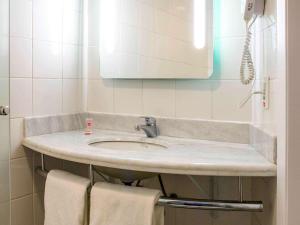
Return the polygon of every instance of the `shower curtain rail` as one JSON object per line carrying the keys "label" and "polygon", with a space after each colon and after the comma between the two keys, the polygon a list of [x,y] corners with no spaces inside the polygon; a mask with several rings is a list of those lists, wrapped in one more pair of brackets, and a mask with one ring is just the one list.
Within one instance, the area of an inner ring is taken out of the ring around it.
{"label": "shower curtain rail", "polygon": [[[207,210],[230,211],[234,211],[255,212],[263,212],[263,203],[260,201],[241,201],[209,200],[195,199],[173,198],[165,197],[161,197],[158,201],[157,205],[161,206],[177,208],[194,209],[203,210]],[[46,178],[49,172],[44,168],[43,164],[42,167],[37,167],[36,172],[43,177]],[[93,183],[93,177],[90,177],[92,185]],[[92,164],[89,169],[92,170]],[[92,173],[90,170],[90,174]]]}

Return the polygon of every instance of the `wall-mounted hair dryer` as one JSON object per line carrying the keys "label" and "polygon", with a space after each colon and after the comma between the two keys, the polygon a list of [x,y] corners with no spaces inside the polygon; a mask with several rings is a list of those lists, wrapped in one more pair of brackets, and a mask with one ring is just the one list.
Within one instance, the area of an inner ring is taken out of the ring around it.
{"label": "wall-mounted hair dryer", "polygon": [[[254,23],[255,22],[257,17],[263,15],[264,13],[265,4],[265,0],[246,0],[244,15],[244,19],[246,23],[246,33],[247,31],[246,39],[243,51],[243,53],[240,70],[240,77],[242,84],[247,85],[251,83],[251,81],[253,81],[255,77],[255,70],[254,66],[250,49],[250,47],[252,36],[251,28]],[[245,78],[246,68],[248,71],[248,76],[246,77]]]}

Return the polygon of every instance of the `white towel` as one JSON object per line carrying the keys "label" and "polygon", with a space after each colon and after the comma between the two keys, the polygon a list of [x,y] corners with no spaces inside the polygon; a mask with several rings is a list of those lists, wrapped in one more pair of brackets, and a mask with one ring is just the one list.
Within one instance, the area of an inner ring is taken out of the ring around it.
{"label": "white towel", "polygon": [[89,179],[77,176],[67,172],[57,170],[53,170],[49,172],[47,177],[45,189],[44,203],[45,209],[45,218],[44,225],[85,225],[87,222],[87,190],[90,184]]}
{"label": "white towel", "polygon": [[111,184],[100,182],[95,184],[92,189],[91,196],[90,225],[164,225],[164,208],[160,206],[155,206],[160,195],[161,195],[161,191],[137,187],[131,187],[120,185]]}

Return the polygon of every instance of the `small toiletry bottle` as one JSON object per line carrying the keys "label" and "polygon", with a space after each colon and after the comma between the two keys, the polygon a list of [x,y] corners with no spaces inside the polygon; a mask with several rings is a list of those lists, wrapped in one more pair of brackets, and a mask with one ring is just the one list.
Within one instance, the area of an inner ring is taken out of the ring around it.
{"label": "small toiletry bottle", "polygon": [[91,118],[87,118],[86,121],[86,126],[84,134],[87,135],[91,135],[92,133],[93,123],[93,119]]}

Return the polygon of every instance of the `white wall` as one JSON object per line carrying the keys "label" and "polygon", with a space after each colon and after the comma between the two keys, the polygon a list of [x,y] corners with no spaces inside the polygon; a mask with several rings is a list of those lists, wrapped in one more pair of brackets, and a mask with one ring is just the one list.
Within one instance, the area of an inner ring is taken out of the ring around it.
{"label": "white wall", "polygon": [[115,113],[144,114],[157,116],[180,117],[206,119],[241,121],[251,121],[251,103],[249,102],[244,108],[240,109],[238,104],[246,97],[249,92],[249,88],[241,85],[239,79],[239,68],[245,33],[240,0],[215,0],[215,50],[214,75],[208,80],[104,80],[100,78],[99,69],[98,34],[98,0],[90,0],[88,3],[88,39],[85,45],[87,56],[86,70],[84,74],[86,79],[87,87],[86,110],[91,111]]}
{"label": "white wall", "polygon": [[33,208],[38,202],[36,191],[33,186],[33,156],[29,153],[25,153],[21,146],[21,142],[23,137],[23,117],[37,115],[78,112],[81,111],[81,70],[80,66],[81,38],[81,28],[82,8],[80,0],[11,0],[10,19],[10,93],[11,117],[10,119],[11,131],[11,213],[12,225],[32,225],[38,223],[38,217]]}
{"label": "white wall", "polygon": [[263,81],[268,78],[270,79],[269,102],[269,109],[264,109],[262,102],[262,95],[257,95],[253,96],[253,107],[252,120],[253,124],[262,128],[269,132],[276,134],[277,130],[276,123],[280,106],[278,103],[280,82],[281,70],[282,65],[281,60],[278,32],[277,15],[277,0],[268,0],[266,2],[265,17],[257,19],[255,29],[254,39],[255,49],[255,62],[257,75],[256,82],[256,86],[255,90],[259,91],[263,90]]}
{"label": "white wall", "polygon": [[258,91],[262,90],[263,82],[265,78],[270,78],[270,84],[269,109],[264,109],[262,105],[262,96],[257,95],[253,97],[252,112],[252,120],[253,124],[263,129],[270,134],[277,136],[277,180],[267,179],[259,180],[255,180],[252,185],[253,189],[253,195],[263,199],[268,203],[268,214],[255,214],[253,220],[253,224],[273,224],[284,225],[286,213],[286,194],[285,185],[286,179],[285,175],[286,171],[285,120],[286,101],[285,98],[285,58],[286,54],[285,37],[286,33],[285,4],[286,0],[267,0],[266,5],[265,16],[257,21],[255,39],[257,76],[256,89]]}
{"label": "white wall", "polygon": [[[79,0],[11,0],[11,121],[11,162],[12,192],[11,196],[12,204],[12,225],[22,224],[23,225],[42,224],[40,191],[34,186],[33,165],[34,157],[30,154],[26,156],[20,144],[23,136],[22,124],[24,116],[77,112],[81,110],[81,92],[80,61],[77,57],[81,51],[80,32],[80,20],[82,13]],[[240,0],[215,0],[215,71],[210,80],[102,80],[99,74],[99,63],[97,21],[97,0],[88,0],[89,7],[88,34],[83,52],[85,52],[84,81],[86,88],[84,105],[86,110],[93,111],[117,113],[146,114],[163,116],[242,121],[251,121],[251,105],[250,101],[243,109],[239,109],[239,103],[249,92],[249,88],[241,85],[239,79],[239,67],[244,38],[244,27]],[[173,219],[183,223],[188,221],[192,215],[195,223],[205,215],[204,221],[209,224],[218,223],[237,223],[242,220],[249,225],[250,219],[248,214],[234,214],[187,213],[178,212],[173,214]],[[275,86],[279,75],[272,72],[272,65],[277,64],[269,60],[274,58],[273,45],[275,24],[263,27],[260,33],[264,41],[259,43],[265,47],[262,59],[267,72],[262,74],[272,75],[272,90],[276,90]],[[259,106],[259,100],[254,100],[255,123],[274,131],[274,101],[270,102],[270,111],[263,111]],[[231,189],[236,186],[236,180],[228,178],[214,181],[219,189],[218,197],[236,196]],[[270,13],[271,22],[275,13],[274,8],[275,0],[268,0],[267,13]],[[180,191],[187,195],[191,193],[189,187]],[[60,162],[58,166],[67,168],[69,164]],[[185,179],[175,177],[178,182]]]}

